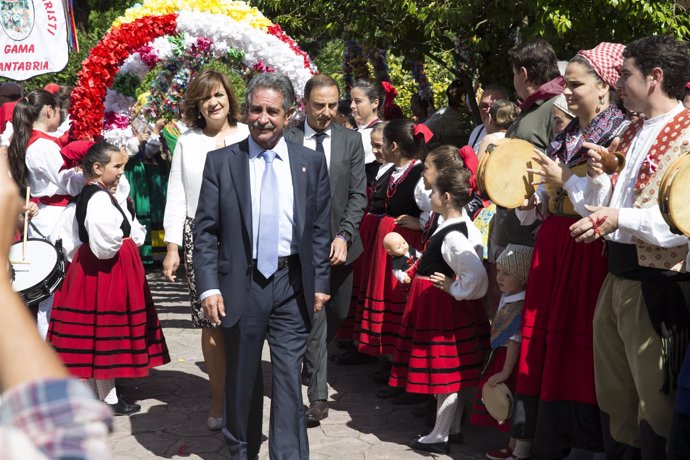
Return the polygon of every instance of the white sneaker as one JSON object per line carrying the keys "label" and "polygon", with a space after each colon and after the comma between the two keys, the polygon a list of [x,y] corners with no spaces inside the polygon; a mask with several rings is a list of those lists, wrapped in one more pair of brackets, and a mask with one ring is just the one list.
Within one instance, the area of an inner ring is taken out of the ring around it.
{"label": "white sneaker", "polygon": [[207,420],[207,425],[210,430],[215,431],[221,430],[224,426],[222,417],[209,417]]}

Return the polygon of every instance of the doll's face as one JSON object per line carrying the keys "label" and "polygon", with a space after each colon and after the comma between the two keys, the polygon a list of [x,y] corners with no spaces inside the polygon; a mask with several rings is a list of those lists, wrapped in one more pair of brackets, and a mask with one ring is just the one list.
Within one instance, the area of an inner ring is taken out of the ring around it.
{"label": "doll's face", "polygon": [[399,235],[388,235],[387,239],[384,243],[385,248],[387,253],[392,256],[402,256],[406,254],[409,248],[409,245],[403,237]]}

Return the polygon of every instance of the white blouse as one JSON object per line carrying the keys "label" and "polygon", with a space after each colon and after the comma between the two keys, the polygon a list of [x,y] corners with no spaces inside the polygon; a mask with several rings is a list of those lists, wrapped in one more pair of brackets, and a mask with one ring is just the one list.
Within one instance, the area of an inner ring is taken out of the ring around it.
{"label": "white blouse", "polygon": [[[74,169],[59,170],[64,164],[64,160],[60,152],[60,148],[56,143],[46,139],[39,138],[27,148],[25,159],[27,170],[27,181],[32,197],[50,197],[56,195],[62,195],[75,196],[79,194],[85,183],[84,175]],[[48,236],[53,230],[65,208],[58,206],[50,206],[39,204],[39,214],[31,220],[41,234]]]}
{"label": "white blouse", "polygon": [[[89,236],[89,246],[91,250],[98,259],[110,259],[117,254],[124,240],[124,236],[120,227],[123,221],[123,215],[112,203],[111,197],[107,193],[98,191],[94,194],[88,202],[85,221],[85,227]],[[130,236],[139,247],[144,243],[146,228],[135,219],[132,219],[130,214],[125,207],[123,211],[131,226]]]}
{"label": "white blouse", "polygon": [[[173,156],[167,190],[167,198],[164,217],[165,242],[182,246],[184,224],[187,217],[195,217],[207,153],[217,149],[215,137],[206,136],[201,129],[195,128],[187,131],[179,137]],[[239,142],[248,137],[249,133],[247,125],[238,122],[236,128],[224,141],[226,146]]]}
{"label": "white blouse", "polygon": [[[469,229],[474,226],[469,220],[462,217],[448,219],[439,225],[435,233],[449,225],[461,222],[468,224],[469,240],[459,231],[451,231],[444,238],[441,250],[443,258],[458,276],[451,286],[450,293],[455,299],[460,300],[478,299],[485,295],[488,287],[488,277],[481,258],[477,251],[477,242],[472,240],[481,236],[475,226],[476,234]],[[481,249],[481,239],[478,245]]]}

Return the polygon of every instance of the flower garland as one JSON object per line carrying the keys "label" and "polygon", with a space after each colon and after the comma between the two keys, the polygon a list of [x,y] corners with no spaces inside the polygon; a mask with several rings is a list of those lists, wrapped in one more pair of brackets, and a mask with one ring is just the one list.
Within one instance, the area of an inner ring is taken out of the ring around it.
{"label": "flower garland", "polygon": [[[84,62],[77,86],[73,93],[70,113],[73,121],[70,134],[73,139],[94,139],[100,135],[110,140],[121,140],[132,134],[130,128],[124,126],[129,114],[137,81],[144,81],[145,75],[161,63],[188,52],[185,61],[190,62],[203,54],[202,62],[214,59],[227,59],[254,71],[276,71],[286,74],[291,80],[299,98],[306,82],[316,71],[308,56],[277,24],[273,24],[254,8],[241,1],[147,0],[143,4],[128,9],[124,16],[115,21],[112,28]],[[176,72],[168,75],[174,90],[163,104],[166,111],[174,111],[173,107],[184,93],[188,79],[201,64],[196,63],[187,69],[178,67]]]}
{"label": "flower garland", "polygon": [[114,21],[113,28],[118,27],[124,23],[132,22],[145,16],[171,14],[186,11],[202,12],[227,17],[236,22],[245,23],[254,28],[264,30],[272,25],[271,21],[264,16],[258,9],[249,5],[243,1],[219,0],[147,0],[141,5],[136,5],[126,10],[123,16]]}

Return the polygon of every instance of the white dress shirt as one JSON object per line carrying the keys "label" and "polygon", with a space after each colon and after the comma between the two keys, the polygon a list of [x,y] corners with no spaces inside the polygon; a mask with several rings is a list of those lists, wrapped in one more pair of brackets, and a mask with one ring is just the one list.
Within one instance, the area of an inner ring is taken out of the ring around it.
{"label": "white dress shirt", "polygon": [[[331,145],[332,131],[330,126],[322,132],[326,135],[322,138],[322,143],[328,169],[330,173],[331,149]],[[316,151],[316,140],[314,136],[317,132],[310,127],[308,123],[305,120],[304,129],[304,137],[303,146]]]}
{"label": "white dress shirt", "polygon": [[[444,261],[450,266],[457,275],[457,279],[451,284],[450,293],[455,299],[460,300],[478,299],[484,296],[488,287],[488,277],[482,261],[482,257],[477,251],[477,243],[482,248],[480,232],[475,228],[476,232],[470,230],[474,225],[468,219],[461,217],[446,220],[440,224],[434,234],[447,226],[462,222],[467,224],[469,238],[465,237],[460,231],[452,231],[445,235],[441,250]],[[471,241],[478,237],[479,241]]]}
{"label": "white dress shirt", "polygon": [[[184,224],[187,217],[195,217],[207,153],[216,149],[216,141],[214,137],[206,136],[200,128],[193,128],[183,133],[179,138],[174,151],[169,177],[164,218],[165,242],[182,246]],[[248,126],[242,123],[237,123],[235,131],[223,140],[226,146],[239,142],[249,136]]]}
{"label": "white dress shirt", "polygon": [[[279,233],[278,254],[279,258],[298,253],[298,245],[296,239],[293,240],[294,224],[294,191],[288,149],[285,141],[282,136],[272,150],[276,155],[273,164],[277,179],[277,185],[280,192],[278,197],[279,203]],[[252,258],[257,259],[258,235],[260,210],[262,178],[266,167],[266,163],[262,154],[265,150],[255,142],[253,138],[249,137],[249,173],[252,208],[253,246]]]}
{"label": "white dress shirt", "polygon": [[595,178],[588,178],[585,199],[591,205],[602,205],[619,209],[618,224],[618,230],[604,236],[606,239],[620,243],[631,244],[634,237],[658,247],[674,247],[684,245],[686,238],[680,235],[673,234],[661,214],[658,205],[645,208],[634,208],[634,190],[640,169],[649,151],[662,129],[677,115],[684,109],[683,104],[679,103],[676,107],[666,113],[644,121],[643,126],[632,140],[626,156],[625,165],[619,175],[615,187],[612,187],[610,176],[603,174]]}
{"label": "white dress shirt", "polygon": [[476,153],[484,137],[486,136],[487,132],[486,126],[483,123],[476,126],[472,131],[469,137],[468,143],[473,149]]}

